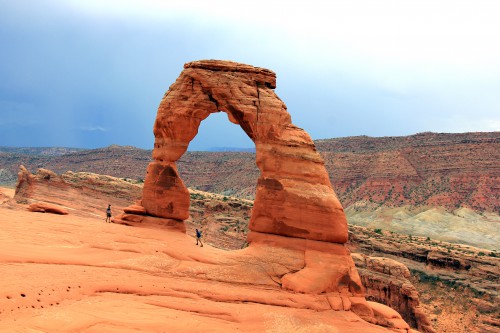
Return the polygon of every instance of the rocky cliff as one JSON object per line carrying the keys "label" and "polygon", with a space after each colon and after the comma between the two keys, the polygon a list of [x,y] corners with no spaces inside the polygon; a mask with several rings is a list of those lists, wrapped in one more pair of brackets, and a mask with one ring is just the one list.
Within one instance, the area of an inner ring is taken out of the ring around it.
{"label": "rocky cliff", "polygon": [[[425,237],[418,237],[356,226],[350,226],[350,250],[373,256],[394,259],[406,265],[412,274],[411,280],[421,294],[422,303],[418,312],[425,312],[430,319],[433,325],[440,332],[498,332],[498,324],[496,320],[500,314],[497,304],[500,300],[500,259],[496,252],[465,245],[452,244]],[[363,283],[372,286],[367,289],[375,292],[370,297],[376,300],[381,296],[387,298],[392,303],[391,289],[395,285],[370,278]],[[401,292],[405,297],[396,297],[396,304],[406,298],[408,304],[413,302],[411,289],[402,287]]]}
{"label": "rocky cliff", "polygon": [[[323,158],[333,184],[345,208],[360,203],[367,204],[369,209],[375,209],[381,205],[387,207],[413,206],[442,206],[452,210],[462,207],[469,207],[476,211],[500,212],[500,190],[499,186],[500,168],[497,162],[500,158],[500,132],[480,132],[451,134],[437,133],[422,133],[409,136],[376,138],[363,136],[321,140],[314,141]],[[151,159],[151,151],[128,147],[111,146],[106,148],[75,152],[49,158],[38,154],[21,154],[18,150],[0,153],[0,166],[5,179],[9,173],[11,183],[20,163],[33,170],[42,167],[61,173],[69,170],[93,172],[123,178],[142,179],[147,165]],[[180,172],[188,187],[206,191],[253,199],[255,192],[255,182],[259,174],[253,153],[238,152],[187,152],[178,162]]]}
{"label": "rocky cliff", "polygon": [[461,207],[468,207],[478,211],[491,211],[498,212],[500,208],[500,166],[496,161],[500,160],[500,133],[471,133],[455,134],[423,133],[406,137],[385,137],[381,138],[353,137],[348,140],[339,139],[317,140],[318,148],[322,153],[336,189],[342,194],[341,198],[346,207],[361,201],[368,201],[378,205],[393,207],[406,205],[415,206],[441,206],[451,210]]}

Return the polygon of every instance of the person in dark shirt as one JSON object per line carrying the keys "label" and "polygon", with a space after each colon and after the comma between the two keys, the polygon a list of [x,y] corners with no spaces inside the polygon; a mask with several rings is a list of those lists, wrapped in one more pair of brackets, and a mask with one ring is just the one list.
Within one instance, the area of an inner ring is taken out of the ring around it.
{"label": "person in dark shirt", "polygon": [[111,222],[111,206],[112,205],[108,204],[108,208],[106,210],[106,222],[110,222],[109,223]]}
{"label": "person in dark shirt", "polygon": [[196,245],[198,245],[198,241],[200,243],[200,247],[203,247],[203,244],[201,240],[201,235],[202,237],[201,230],[200,232],[197,228],[196,230],[196,238],[197,240]]}

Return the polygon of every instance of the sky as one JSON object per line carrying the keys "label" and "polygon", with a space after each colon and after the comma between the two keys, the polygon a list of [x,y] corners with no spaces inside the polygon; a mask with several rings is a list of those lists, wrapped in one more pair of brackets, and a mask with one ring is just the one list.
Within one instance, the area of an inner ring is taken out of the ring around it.
{"label": "sky", "polygon": [[[152,149],[154,140],[152,129],[160,99],[182,71],[184,63],[202,59],[231,60],[271,69],[277,74],[277,94],[287,106],[294,124],[304,129],[315,139],[363,135],[374,136],[399,136],[428,131],[443,132],[500,131],[500,0],[400,0],[262,1],[74,0],[0,0],[0,146],[53,146],[94,148],[117,144]],[[189,150],[205,150],[215,147],[253,147],[252,142],[238,126],[230,123],[222,112],[203,120],[198,136],[189,145]]]}

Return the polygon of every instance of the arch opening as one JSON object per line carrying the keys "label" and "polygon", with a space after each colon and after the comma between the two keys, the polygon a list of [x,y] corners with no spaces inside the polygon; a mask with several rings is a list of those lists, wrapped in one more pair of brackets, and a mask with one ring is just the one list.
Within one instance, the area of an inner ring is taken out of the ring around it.
{"label": "arch opening", "polygon": [[234,151],[255,152],[255,145],[248,135],[244,132],[240,126],[231,122],[227,113],[223,111],[217,111],[219,112],[212,113],[200,123],[197,134],[190,142],[188,148],[188,152],[203,151],[215,152]]}
{"label": "arch opening", "polygon": [[[196,136],[189,145],[188,150],[177,162],[179,174],[188,189],[190,195],[189,218],[185,221],[187,234],[195,235],[195,229],[201,230],[205,242],[210,245],[228,250],[242,249],[248,245],[247,240],[248,228],[256,190],[256,186],[260,173],[255,163],[255,148],[250,148],[249,145],[255,146],[241,127],[231,122],[224,111],[211,114],[201,122]],[[209,144],[204,143],[205,152],[191,147],[201,147],[195,143],[198,138],[203,139],[219,136]],[[239,141],[246,144],[245,150],[238,146]]]}

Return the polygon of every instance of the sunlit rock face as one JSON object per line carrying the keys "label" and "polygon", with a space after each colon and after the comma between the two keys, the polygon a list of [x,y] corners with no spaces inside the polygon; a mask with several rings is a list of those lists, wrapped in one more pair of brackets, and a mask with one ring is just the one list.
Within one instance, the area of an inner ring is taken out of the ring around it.
{"label": "sunlit rock face", "polygon": [[153,162],[149,165],[144,187],[142,203],[147,215],[181,221],[188,218],[189,194],[177,171],[176,162],[186,151],[190,142],[196,135],[201,122],[212,113],[224,111],[231,122],[238,124],[253,141],[256,147],[256,162],[261,172],[257,186],[255,202],[250,223],[250,230],[254,232],[338,243],[345,243],[347,239],[347,223],[342,207],[333,190],[322,159],[317,152],[309,135],[303,130],[293,125],[286,107],[273,90],[276,86],[276,74],[269,70],[228,61],[203,60],[185,64],[183,71],[164,96],[159,106],[154,128],[155,142],[153,153]]}

